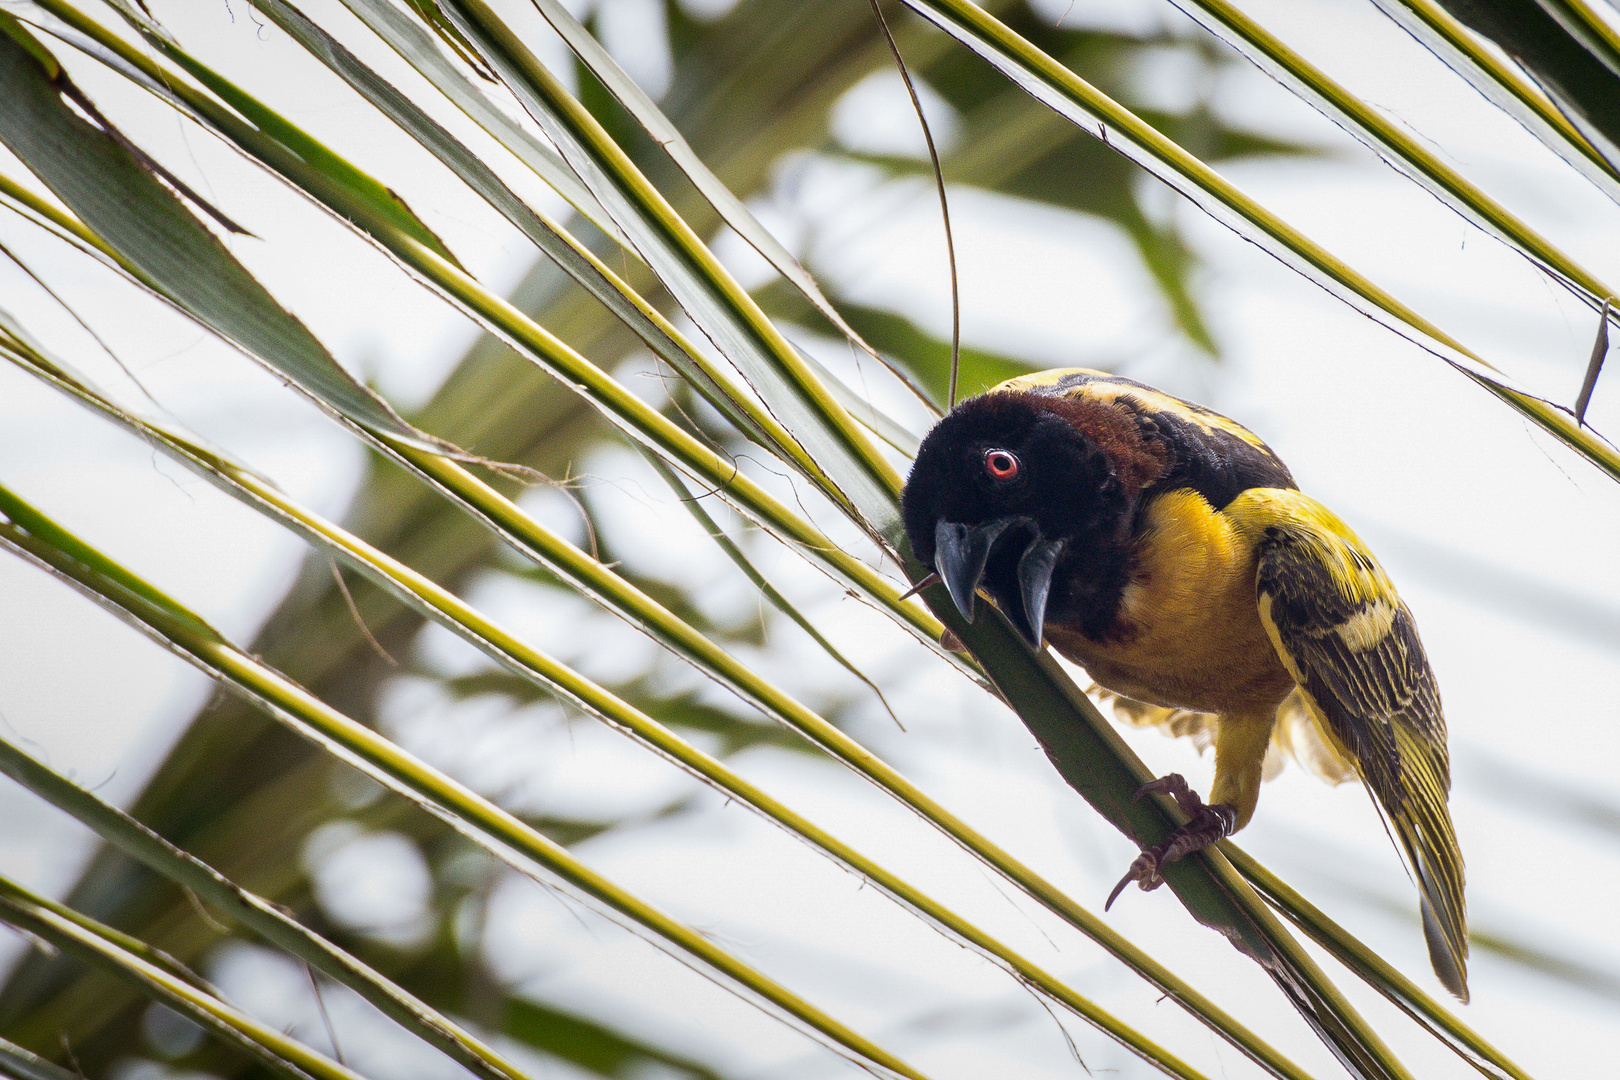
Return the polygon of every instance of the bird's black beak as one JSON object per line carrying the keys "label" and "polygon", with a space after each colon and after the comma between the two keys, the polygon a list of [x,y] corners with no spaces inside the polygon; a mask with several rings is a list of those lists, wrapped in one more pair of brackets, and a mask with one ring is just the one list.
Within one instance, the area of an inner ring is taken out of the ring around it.
{"label": "bird's black beak", "polygon": [[[983,578],[991,549],[1006,529],[1015,524],[1033,524],[1023,517],[1005,517],[974,526],[944,521],[937,523],[935,534],[935,567],[961,614],[971,623],[976,615],[976,592]],[[1006,613],[1034,650],[1041,647],[1045,613],[1053,572],[1063,547],[1063,540],[1047,541],[1037,534],[1020,557],[1017,572],[1022,611]]]}
{"label": "bird's black beak", "polygon": [[971,623],[976,618],[976,591],[983,577],[990,550],[995,541],[1015,519],[1001,518],[975,526],[943,521],[935,526],[935,567],[962,616]]}
{"label": "bird's black beak", "polygon": [[1062,539],[1049,541],[1037,536],[1025,550],[1018,563],[1018,578],[1024,616],[1024,625],[1018,625],[1018,620],[1013,620],[1032,648],[1038,651],[1042,645],[1044,619],[1053,572],[1064,545]]}

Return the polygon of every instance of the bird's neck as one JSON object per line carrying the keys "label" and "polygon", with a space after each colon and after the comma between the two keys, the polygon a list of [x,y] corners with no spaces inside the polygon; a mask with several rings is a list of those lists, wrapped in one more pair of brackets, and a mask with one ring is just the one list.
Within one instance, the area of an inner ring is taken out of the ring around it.
{"label": "bird's neck", "polygon": [[1122,540],[1110,540],[1096,543],[1070,545],[1054,577],[1063,584],[1061,589],[1055,589],[1048,606],[1048,621],[1076,630],[1094,640],[1107,640],[1119,617],[1125,588],[1129,579],[1130,546]]}
{"label": "bird's neck", "polygon": [[[1096,640],[1106,640],[1118,619],[1128,575],[1130,546],[1125,540],[1110,540],[1088,542],[1075,541],[1067,545],[1054,574],[1046,615],[1047,625],[1059,625]],[[983,586],[1000,609],[1016,624],[1021,618],[1022,604],[1015,558],[993,558],[987,566]]]}

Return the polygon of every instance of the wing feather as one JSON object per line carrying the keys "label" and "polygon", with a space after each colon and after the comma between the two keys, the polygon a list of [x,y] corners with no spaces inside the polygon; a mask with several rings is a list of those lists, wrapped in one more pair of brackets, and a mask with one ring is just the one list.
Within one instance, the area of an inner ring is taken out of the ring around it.
{"label": "wing feather", "polygon": [[1284,664],[1295,677],[1314,716],[1342,748],[1371,793],[1418,880],[1426,939],[1435,971],[1449,990],[1465,1002],[1467,946],[1463,864],[1448,807],[1450,780],[1445,725],[1438,688],[1411,615],[1381,568],[1347,526],[1314,500],[1291,490],[1255,489],[1239,497],[1227,511],[1256,542],[1258,557],[1256,588],[1261,617]]}

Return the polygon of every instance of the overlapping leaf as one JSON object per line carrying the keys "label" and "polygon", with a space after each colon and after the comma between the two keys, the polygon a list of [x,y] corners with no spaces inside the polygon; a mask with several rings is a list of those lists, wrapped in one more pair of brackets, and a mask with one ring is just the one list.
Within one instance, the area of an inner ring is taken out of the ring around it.
{"label": "overlapping leaf", "polygon": [[444,449],[443,445],[403,421],[389,406],[354,380],[298,319],[285,310],[149,168],[130,152],[128,141],[113,129],[94,126],[70,105],[56,76],[11,33],[0,36],[0,139],[92,230],[136,268],[147,284],[203,323],[289,379],[322,404],[357,423],[420,446]]}

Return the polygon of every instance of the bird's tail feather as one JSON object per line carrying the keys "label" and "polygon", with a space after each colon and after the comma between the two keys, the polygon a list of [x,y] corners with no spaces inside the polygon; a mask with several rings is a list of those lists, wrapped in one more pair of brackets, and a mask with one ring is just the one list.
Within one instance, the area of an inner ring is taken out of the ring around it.
{"label": "bird's tail feather", "polygon": [[1443,747],[1437,756],[1432,742],[1410,736],[1396,725],[1396,736],[1402,743],[1402,770],[1391,791],[1378,790],[1384,785],[1372,785],[1387,816],[1394,826],[1420,890],[1423,927],[1433,969],[1445,987],[1465,1004],[1470,1000],[1465,978],[1468,949],[1463,861],[1447,803],[1449,780]]}
{"label": "bird's tail feather", "polygon": [[1470,997],[1466,981],[1467,940],[1465,932],[1441,919],[1426,894],[1420,902],[1424,932],[1433,970],[1444,986],[1463,1004],[1468,1004]]}

